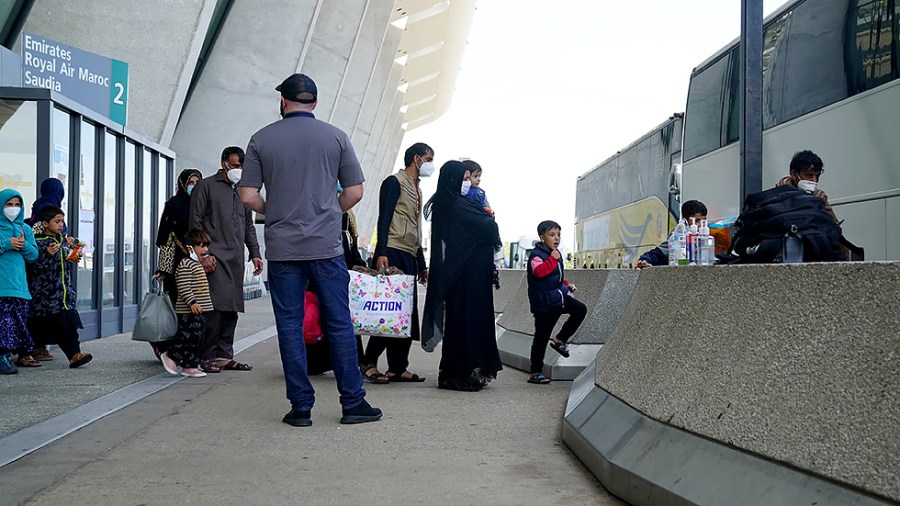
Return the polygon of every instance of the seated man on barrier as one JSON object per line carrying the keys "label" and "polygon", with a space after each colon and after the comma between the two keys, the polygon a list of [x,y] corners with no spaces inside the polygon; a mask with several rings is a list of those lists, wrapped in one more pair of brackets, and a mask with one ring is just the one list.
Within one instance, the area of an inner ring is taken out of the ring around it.
{"label": "seated man on barrier", "polygon": [[839,224],[841,223],[836,216],[828,201],[828,197],[822,189],[818,187],[818,183],[824,171],[824,164],[821,158],[810,150],[803,150],[794,154],[791,160],[789,168],[789,175],[781,178],[774,186],[777,187],[789,185],[804,191],[822,199],[825,203],[825,209],[833,217],[835,222]]}
{"label": "seated man on barrier", "polygon": [[[821,158],[811,150],[803,150],[794,154],[791,160],[789,168],[789,175],[782,178],[776,183],[775,187],[789,185],[818,197],[824,201],[825,209],[832,217],[835,223],[840,227],[843,221],[838,219],[832,208],[824,191],[817,186],[824,171],[824,164]],[[856,246],[844,237],[841,230],[840,242],[845,256],[850,260],[862,261],[865,257],[863,248]]]}
{"label": "seated man on barrier", "polygon": [[792,263],[841,261],[847,259],[840,245],[841,229],[826,208],[822,199],[790,185],[783,185],[746,196],[742,211],[735,224],[735,233],[732,238],[730,255],[718,257],[721,263]]}
{"label": "seated man on barrier", "polygon": [[[656,266],[668,265],[669,261],[669,246],[668,239],[655,248],[646,252],[640,256],[636,266],[637,269],[641,269]],[[707,207],[702,202],[695,200],[683,202],[681,210],[681,216],[690,224],[692,218],[699,225],[701,220],[706,220],[708,212]]]}

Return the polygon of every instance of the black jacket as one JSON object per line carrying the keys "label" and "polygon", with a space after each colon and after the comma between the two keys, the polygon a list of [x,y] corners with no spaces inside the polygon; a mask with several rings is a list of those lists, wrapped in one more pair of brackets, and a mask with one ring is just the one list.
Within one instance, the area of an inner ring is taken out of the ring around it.
{"label": "black jacket", "polygon": [[533,314],[548,312],[564,308],[564,298],[568,293],[568,288],[564,283],[564,270],[562,260],[558,261],[555,269],[551,274],[538,278],[532,270],[532,260],[536,257],[540,258],[543,262],[547,262],[551,255],[551,251],[539,242],[529,255],[527,270],[528,293],[530,309]]}

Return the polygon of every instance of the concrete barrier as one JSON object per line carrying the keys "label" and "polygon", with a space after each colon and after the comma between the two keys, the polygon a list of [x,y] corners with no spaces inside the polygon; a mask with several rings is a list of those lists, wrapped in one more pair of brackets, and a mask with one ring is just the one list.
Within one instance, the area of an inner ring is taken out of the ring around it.
{"label": "concrete barrier", "polygon": [[624,313],[638,279],[639,271],[629,270],[611,270],[607,271],[586,271],[586,277],[590,277],[592,272],[597,272],[592,283],[602,283],[602,289],[593,307],[589,309],[588,315],[582,325],[570,341],[575,344],[604,344],[615,329],[620,318]]}
{"label": "concrete barrier", "polygon": [[657,268],[641,271],[629,304],[608,341],[597,356],[592,378],[590,369],[574,385],[567,410],[563,439],[609,488],[626,478],[631,485],[615,492],[635,504],[878,504],[900,500],[900,310],[900,263],[845,263],[830,264]]}
{"label": "concrete barrier", "polygon": [[500,289],[494,291],[494,310],[495,314],[502,314],[511,300],[523,288],[519,286],[525,279],[525,270],[513,270],[503,269],[499,271],[500,283]]}
{"label": "concrete barrier", "polygon": [[[554,380],[572,380],[591,362],[615,326],[615,322],[624,311],[638,275],[637,271],[615,270],[573,270],[566,273],[567,279],[577,286],[576,297],[587,306],[588,315],[578,332],[571,338],[570,358],[563,358],[550,349],[545,356],[543,373]],[[534,320],[530,311],[527,294],[527,280],[523,277],[517,291],[512,295],[498,321],[497,334],[501,358],[506,365],[526,371],[530,368],[530,350],[533,340]],[[552,332],[557,333],[567,317],[563,316]]]}

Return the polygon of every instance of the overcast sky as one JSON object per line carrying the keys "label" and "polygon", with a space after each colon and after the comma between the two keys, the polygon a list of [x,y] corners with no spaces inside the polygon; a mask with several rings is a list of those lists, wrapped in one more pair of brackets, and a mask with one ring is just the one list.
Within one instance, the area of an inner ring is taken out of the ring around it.
{"label": "overcast sky", "polygon": [[[563,249],[574,247],[574,205],[576,178],[667,119],[673,112],[684,112],[690,70],[740,35],[740,0],[647,0],[639,3],[589,0],[480,0],[478,4],[451,107],[440,119],[406,133],[396,166],[401,168],[403,151],[414,142],[426,142],[435,149],[437,169],[447,160],[468,157],[480,163],[484,170],[482,185],[495,211],[503,241],[516,241],[522,236],[536,236],[536,224],[547,218],[562,224]],[[438,173],[421,184],[426,198],[433,193]],[[785,0],[764,0],[765,15],[784,4]]]}

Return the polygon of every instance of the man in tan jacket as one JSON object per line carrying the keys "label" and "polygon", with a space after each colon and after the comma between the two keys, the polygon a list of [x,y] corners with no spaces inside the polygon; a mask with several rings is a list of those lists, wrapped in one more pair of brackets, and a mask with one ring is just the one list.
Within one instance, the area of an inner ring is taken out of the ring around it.
{"label": "man in tan jacket", "polygon": [[790,163],[789,175],[782,178],[776,183],[776,187],[780,186],[791,185],[814,195],[822,199],[825,203],[826,210],[833,216],[836,223],[841,224],[828,202],[828,198],[824,191],[818,188],[818,183],[822,174],[824,173],[824,164],[821,158],[810,150],[804,150],[794,154]]}
{"label": "man in tan jacket", "polygon": [[[810,150],[804,150],[794,154],[790,163],[790,174],[780,179],[775,186],[781,186],[790,185],[810,193],[824,201],[826,210],[830,213],[836,223],[840,227],[844,221],[838,219],[832,208],[824,191],[817,186],[824,171],[824,164],[821,158]],[[864,260],[864,252],[862,248],[858,247],[845,238],[842,231],[841,238],[841,246],[847,259],[854,260]]]}
{"label": "man in tan jacket", "polygon": [[[416,143],[406,150],[404,158],[405,168],[387,177],[381,185],[379,200],[379,216],[377,226],[377,242],[374,253],[376,270],[380,272],[390,267],[397,267],[406,274],[413,275],[418,273],[421,284],[427,283],[428,273],[421,244],[422,195],[419,186],[419,177],[430,177],[434,171],[434,151],[425,143]],[[370,336],[360,369],[365,379],[371,383],[406,382],[425,382],[425,378],[408,371],[410,349],[413,340],[420,340],[418,308],[414,305],[412,314],[411,339],[404,339]],[[380,373],[377,367],[379,358],[386,349],[388,364],[387,374]],[[413,299],[417,302],[417,289]]]}

